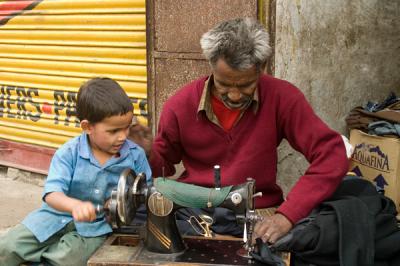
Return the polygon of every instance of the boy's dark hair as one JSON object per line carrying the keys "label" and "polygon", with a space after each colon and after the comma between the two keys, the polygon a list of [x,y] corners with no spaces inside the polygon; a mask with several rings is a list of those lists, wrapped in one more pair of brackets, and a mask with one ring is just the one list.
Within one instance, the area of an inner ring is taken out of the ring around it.
{"label": "boy's dark hair", "polygon": [[85,119],[92,123],[97,123],[108,117],[116,115],[123,115],[133,110],[133,107],[129,98],[120,85],[115,81],[109,78],[93,78],[82,85],[79,90],[77,98],[77,103],[76,107],[77,111],[77,118],[81,121]]}

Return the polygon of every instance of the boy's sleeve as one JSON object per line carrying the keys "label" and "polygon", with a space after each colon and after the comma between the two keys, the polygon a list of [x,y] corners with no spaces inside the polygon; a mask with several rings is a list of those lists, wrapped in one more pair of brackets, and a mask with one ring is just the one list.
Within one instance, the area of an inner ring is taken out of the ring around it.
{"label": "boy's sleeve", "polygon": [[42,199],[49,193],[54,192],[62,192],[66,195],[68,192],[73,173],[73,169],[72,165],[73,159],[71,152],[68,152],[68,150],[57,150],[51,161],[48,176],[44,187],[44,191]]}
{"label": "boy's sleeve", "polygon": [[150,166],[146,156],[144,150],[140,148],[139,151],[139,153],[136,161],[135,162],[134,169],[137,174],[143,172],[146,174],[146,181],[149,186],[152,182],[152,174]]}

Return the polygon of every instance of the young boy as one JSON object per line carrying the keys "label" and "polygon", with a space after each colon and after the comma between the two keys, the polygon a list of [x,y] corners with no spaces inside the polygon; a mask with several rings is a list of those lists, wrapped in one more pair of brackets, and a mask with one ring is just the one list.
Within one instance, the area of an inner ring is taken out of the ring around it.
{"label": "young boy", "polygon": [[104,204],[106,200],[110,198],[111,190],[116,187],[121,173],[125,168],[132,168],[136,173],[145,172],[148,182],[151,177],[151,171],[144,152],[140,147],[127,139],[133,116],[133,107],[128,97],[121,87],[114,81],[108,78],[95,78],[82,85],[78,92],[77,105],[77,115],[84,133],[66,143],[57,150],[52,160],[44,190],[42,207],[31,213],[18,225],[9,231],[5,236],[0,239],[0,265],[8,266],[17,265],[25,261],[34,262],[44,262],[53,265],[86,265],[88,259],[112,231],[111,227],[105,220],[104,214],[96,214],[95,206]]}

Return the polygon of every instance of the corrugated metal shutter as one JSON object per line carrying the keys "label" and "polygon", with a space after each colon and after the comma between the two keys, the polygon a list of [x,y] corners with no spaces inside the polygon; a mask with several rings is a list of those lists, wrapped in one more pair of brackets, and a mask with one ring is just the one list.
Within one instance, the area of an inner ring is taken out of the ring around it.
{"label": "corrugated metal shutter", "polygon": [[146,48],[145,0],[86,0],[82,1],[60,0],[44,0],[42,1],[0,1],[0,138],[20,142],[55,148],[81,132],[75,113],[76,93],[83,82],[95,76],[106,76],[117,80],[132,99],[135,113],[143,122],[147,124]]}

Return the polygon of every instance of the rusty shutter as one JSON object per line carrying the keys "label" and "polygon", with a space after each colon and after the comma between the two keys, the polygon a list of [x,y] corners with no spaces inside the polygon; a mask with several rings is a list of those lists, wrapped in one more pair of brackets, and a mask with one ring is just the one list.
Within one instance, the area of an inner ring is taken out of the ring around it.
{"label": "rusty shutter", "polygon": [[44,0],[40,1],[0,1],[0,139],[56,148],[72,137],[80,133],[79,124],[75,116],[75,104],[77,92],[81,84],[92,77],[105,76],[112,78],[119,82],[132,100],[135,114],[147,124],[146,43],[145,0],[86,0],[82,1],[58,0]]}

